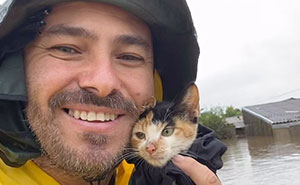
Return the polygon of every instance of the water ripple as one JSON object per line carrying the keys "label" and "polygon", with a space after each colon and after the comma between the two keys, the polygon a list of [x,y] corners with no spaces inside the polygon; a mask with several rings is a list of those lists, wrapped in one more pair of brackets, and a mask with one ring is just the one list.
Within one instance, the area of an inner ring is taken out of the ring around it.
{"label": "water ripple", "polygon": [[300,185],[300,141],[274,141],[272,137],[251,137],[242,139],[228,140],[223,141],[228,145],[228,150],[223,157],[224,167],[217,173],[224,185]]}

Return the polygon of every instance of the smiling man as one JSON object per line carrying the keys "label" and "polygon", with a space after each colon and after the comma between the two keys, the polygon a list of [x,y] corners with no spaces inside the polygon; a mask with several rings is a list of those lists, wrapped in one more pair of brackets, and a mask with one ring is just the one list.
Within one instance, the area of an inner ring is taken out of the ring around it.
{"label": "smiling man", "polygon": [[[122,0],[94,2],[67,2],[51,0],[41,1],[34,0],[26,2],[16,0],[11,3],[7,2],[1,10],[0,39],[0,100],[0,155],[2,159],[0,163],[0,184],[70,184],[74,185],[87,184],[97,181],[102,184],[114,184],[125,185],[129,183],[133,167],[123,160],[122,155],[128,144],[132,128],[144,102],[153,95],[162,100],[162,89],[164,99],[171,100],[191,81],[195,80],[197,60],[199,53],[192,22],[185,1],[174,2],[174,0],[156,1],[128,1]],[[207,167],[188,157],[176,157],[174,163],[179,167],[198,185],[220,184],[215,175]],[[223,145],[214,138],[211,131],[201,127],[200,135],[208,138],[210,149],[203,149],[204,153],[212,154],[203,159],[215,169],[222,167],[220,158],[224,151]],[[195,170],[191,171],[191,165]]]}
{"label": "smiling man", "polygon": [[[105,4],[76,2],[57,5],[45,20],[46,24],[40,36],[25,48],[25,70],[28,92],[28,99],[27,116],[32,128],[51,161],[68,172],[88,178],[107,173],[117,162],[122,150],[128,142],[128,137],[137,114],[137,110],[145,100],[154,94],[153,83],[153,57],[151,35],[147,26],[134,16],[118,8]],[[41,161],[45,159],[38,159],[37,164]],[[102,24],[94,24],[99,21]]]}

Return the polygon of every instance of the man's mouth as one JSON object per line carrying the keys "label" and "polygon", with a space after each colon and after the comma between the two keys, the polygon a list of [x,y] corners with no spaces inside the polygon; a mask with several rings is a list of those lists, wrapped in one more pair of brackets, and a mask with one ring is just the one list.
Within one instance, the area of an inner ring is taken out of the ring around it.
{"label": "man's mouth", "polygon": [[66,113],[67,113],[74,118],[79,120],[90,121],[102,121],[100,122],[108,121],[112,121],[117,119],[120,115],[108,113],[100,112],[89,111],[73,110],[69,109],[65,109]]}

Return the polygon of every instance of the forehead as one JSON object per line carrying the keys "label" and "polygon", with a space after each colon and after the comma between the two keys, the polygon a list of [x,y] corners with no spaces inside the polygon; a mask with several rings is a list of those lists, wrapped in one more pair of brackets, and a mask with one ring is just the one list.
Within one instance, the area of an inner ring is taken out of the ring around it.
{"label": "forehead", "polygon": [[57,14],[62,14],[66,15],[72,13],[71,15],[84,13],[88,12],[97,14],[105,16],[105,15],[117,17],[124,20],[129,19],[135,20],[136,21],[140,21],[139,18],[138,18],[129,12],[126,11],[118,7],[104,3],[94,2],[69,2],[65,3],[61,3],[55,6],[54,7],[52,13]]}
{"label": "forehead", "polygon": [[123,31],[124,32],[130,32],[130,31],[145,37],[151,38],[151,34],[149,29],[147,25],[140,19],[129,12],[115,6],[107,4],[102,3],[88,2],[71,2],[67,3],[62,3],[55,6],[48,17],[46,19],[46,29],[54,25],[64,25],[82,27],[88,30],[93,31],[93,30],[100,31],[108,29],[113,33],[114,31],[119,33]]}

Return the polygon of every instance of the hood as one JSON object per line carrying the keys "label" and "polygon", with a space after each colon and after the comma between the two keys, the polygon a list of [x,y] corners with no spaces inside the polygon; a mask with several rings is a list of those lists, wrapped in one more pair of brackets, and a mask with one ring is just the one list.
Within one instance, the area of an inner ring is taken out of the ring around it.
{"label": "hood", "polygon": [[[23,60],[23,46],[29,42],[33,38],[17,38],[13,33],[21,26],[25,19],[33,13],[61,2],[66,2],[72,0],[7,0],[0,8],[0,116],[0,157],[8,164],[12,166],[20,166],[29,159],[40,155],[40,148],[26,122],[26,117],[23,111],[26,105],[26,89],[24,77]],[[185,0],[90,0],[94,2],[102,2],[114,5],[122,8],[132,13],[144,21],[149,27],[151,31],[153,39],[154,55],[154,62],[155,68],[161,79],[164,100],[171,100],[188,84],[196,79],[198,57],[199,51],[196,35],[189,9]],[[18,44],[20,39],[23,41],[23,45]]]}

